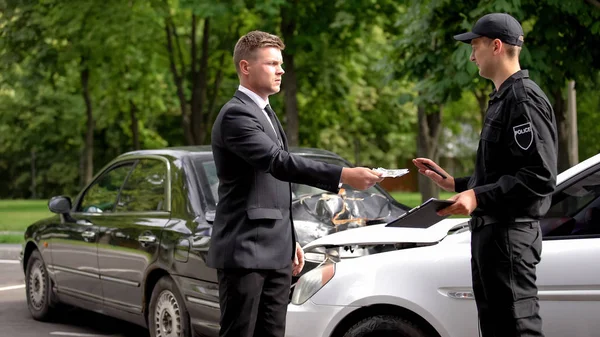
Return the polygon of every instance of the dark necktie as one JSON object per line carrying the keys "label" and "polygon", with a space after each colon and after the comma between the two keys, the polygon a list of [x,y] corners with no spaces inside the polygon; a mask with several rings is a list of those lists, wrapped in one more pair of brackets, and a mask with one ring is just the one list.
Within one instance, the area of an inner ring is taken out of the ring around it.
{"label": "dark necktie", "polygon": [[272,109],[269,104],[267,104],[264,109],[271,121],[280,144],[280,146],[284,147],[283,138],[283,131],[282,127],[277,118],[274,111]]}

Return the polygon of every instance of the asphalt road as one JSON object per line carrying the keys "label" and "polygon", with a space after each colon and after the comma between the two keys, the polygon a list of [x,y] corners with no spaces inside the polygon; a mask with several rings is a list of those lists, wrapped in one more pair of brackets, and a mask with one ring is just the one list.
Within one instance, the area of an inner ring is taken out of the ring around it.
{"label": "asphalt road", "polygon": [[119,337],[149,337],[149,331],[140,327],[88,311],[77,309],[71,309],[58,315],[52,322],[39,322],[32,319],[27,307],[24,283],[24,275],[17,260],[3,259],[0,255],[0,337],[28,337],[51,336],[80,337],[100,337],[104,336]]}

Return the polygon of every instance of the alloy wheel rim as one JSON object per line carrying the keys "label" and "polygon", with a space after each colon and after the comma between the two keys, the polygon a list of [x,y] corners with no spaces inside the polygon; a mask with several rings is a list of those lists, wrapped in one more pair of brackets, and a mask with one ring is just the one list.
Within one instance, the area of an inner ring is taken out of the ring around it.
{"label": "alloy wheel rim", "polygon": [[179,304],[173,293],[165,289],[159,296],[157,303],[154,318],[155,316],[155,329],[157,337],[179,337],[181,334],[181,313]]}
{"label": "alloy wheel rim", "polygon": [[32,268],[29,279],[29,294],[30,302],[34,309],[38,310],[42,309],[45,302],[46,290],[45,278],[46,274],[45,268],[41,262],[37,261]]}

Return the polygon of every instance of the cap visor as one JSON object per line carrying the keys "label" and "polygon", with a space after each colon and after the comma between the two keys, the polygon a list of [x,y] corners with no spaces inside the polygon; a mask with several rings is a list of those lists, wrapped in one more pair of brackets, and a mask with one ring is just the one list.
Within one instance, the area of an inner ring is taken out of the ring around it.
{"label": "cap visor", "polygon": [[481,37],[481,36],[472,32],[467,32],[465,33],[459,34],[454,36],[454,39],[462,42],[469,43],[474,39],[477,38]]}

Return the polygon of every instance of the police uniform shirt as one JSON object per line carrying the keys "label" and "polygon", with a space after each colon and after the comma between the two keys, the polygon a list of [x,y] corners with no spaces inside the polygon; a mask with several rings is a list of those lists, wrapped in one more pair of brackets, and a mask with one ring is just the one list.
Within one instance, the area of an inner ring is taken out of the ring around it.
{"label": "police uniform shirt", "polygon": [[455,192],[473,189],[477,200],[477,207],[472,215],[476,216],[487,215],[499,217],[526,217],[539,218],[547,212],[551,202],[551,194],[556,186],[557,164],[557,128],[553,110],[546,96],[536,83],[529,79],[528,70],[521,70],[509,77],[499,88],[491,93],[485,119],[480,138],[474,174],[470,177],[455,178]]}

